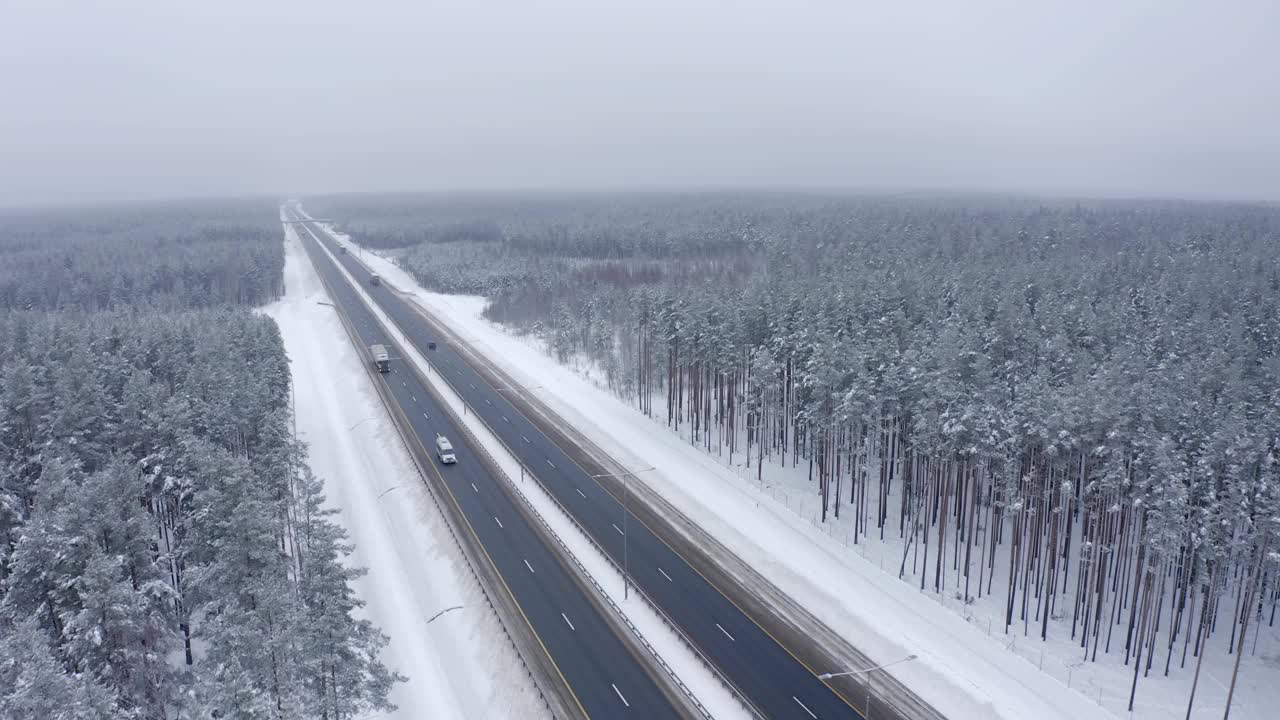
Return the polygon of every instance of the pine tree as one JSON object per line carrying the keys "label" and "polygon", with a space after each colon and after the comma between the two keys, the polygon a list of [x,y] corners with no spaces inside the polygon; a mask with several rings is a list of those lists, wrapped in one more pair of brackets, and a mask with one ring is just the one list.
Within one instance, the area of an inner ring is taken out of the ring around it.
{"label": "pine tree", "polygon": [[385,668],[377,656],[389,640],[368,621],[355,618],[353,612],[364,604],[355,595],[350,583],[363,572],[346,566],[341,557],[350,551],[344,530],[329,519],[335,511],[323,508],[322,483],[304,467],[299,486],[302,492],[299,533],[305,559],[299,583],[299,594],[304,608],[303,636],[299,639],[306,666],[303,682],[307,690],[305,706],[311,716],[335,719],[353,718],[370,711],[390,712],[396,708],[387,699],[391,686],[405,678]]}
{"label": "pine tree", "polygon": [[15,621],[0,620],[0,718],[39,718],[51,720],[123,720],[128,716],[116,709],[116,701],[111,693],[86,673],[68,673],[55,656],[45,633],[40,630],[35,620],[29,618]]}

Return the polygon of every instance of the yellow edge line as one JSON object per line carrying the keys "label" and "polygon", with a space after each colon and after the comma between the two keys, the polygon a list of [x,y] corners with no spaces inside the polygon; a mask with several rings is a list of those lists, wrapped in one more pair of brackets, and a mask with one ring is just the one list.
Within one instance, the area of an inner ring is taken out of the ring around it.
{"label": "yellow edge line", "polygon": [[[643,520],[631,513],[653,536],[661,542],[707,583],[727,600],[798,663],[814,676],[822,684],[827,687],[839,698],[863,717],[867,718],[867,711],[859,708],[849,699],[823,679],[806,663],[792,652],[786,645],[779,640],[756,620],[751,613],[747,612],[691,563],[677,550],[671,546]],[[617,498],[595,478],[591,478],[602,490],[617,502]],[[581,467],[569,454],[564,453],[585,475],[591,477],[590,472]]]}
{"label": "yellow edge line", "polygon": [[[458,511],[460,516],[504,588],[545,654],[552,664],[564,685],[585,717],[590,718],[577,695],[538,633],[529,620],[519,601],[511,590],[467,517],[429,453],[416,433],[411,433],[414,440],[427,458],[428,463]],[[402,408],[392,395],[392,409],[412,428]],[[328,291],[327,281],[321,276],[322,281]],[[319,244],[319,238],[313,237]],[[330,297],[336,301],[331,292]],[[309,233],[313,232],[307,227]]]}
{"label": "yellow edge line", "polygon": [[[848,706],[865,718],[868,711],[859,708],[856,704],[828,682],[822,679],[810,666],[797,656],[783,643],[758,622],[750,613],[746,611],[691,563],[677,550],[668,543],[646,523],[632,513],[633,517],[639,522],[657,539],[665,545],[674,554],[728,601],[798,663],[829,689]],[[617,498],[584,468],[568,453],[562,450],[566,457],[585,475],[590,478],[608,495],[617,502],[622,503]],[[512,409],[537,429],[537,424],[521,411],[519,407],[508,401]],[[410,337],[410,341],[417,347],[417,342],[415,338]],[[472,368],[473,371],[483,379],[483,375]],[[550,443],[558,448],[558,443]],[[550,438],[543,434],[546,439],[550,442]],[[537,479],[537,474],[530,472]],[[492,385],[487,383],[492,390]],[[432,318],[433,322],[439,323]],[[418,347],[419,352],[423,351]]]}
{"label": "yellow edge line", "polygon": [[[497,576],[506,592],[516,606],[522,618],[532,633],[585,717],[590,717],[570,684],[536,630],[532,625],[518,600],[507,584],[503,576],[492,559],[457,500],[455,495],[444,479],[434,461],[415,432],[412,437],[426,456],[428,463],[452,501],[470,532]],[[408,422],[407,417],[397,402],[394,409]]]}
{"label": "yellow edge line", "polygon": [[[859,713],[864,719],[867,715],[867,710],[861,709],[842,693],[828,682],[819,677],[819,674],[814,671],[810,666],[797,656],[783,643],[758,622],[752,615],[746,611],[727,594],[722,590],[691,563],[677,550],[668,543],[646,523],[632,512],[632,516],[646,528],[654,537],[667,546],[669,550],[679,558],[705,581],[710,586],[720,594],[763,632],[797,662],[815,677],[822,684],[827,687],[839,698],[852,709]],[[591,477],[591,473],[584,468],[568,453],[562,450],[566,457],[584,474],[592,479],[597,485],[602,490],[617,502],[622,502],[600,483],[598,479]],[[516,406],[512,403],[507,401],[514,411],[520,414],[523,418],[537,429],[536,424]],[[410,337],[410,342],[414,344],[415,348],[418,344],[415,338],[409,336],[405,333],[406,337]],[[483,375],[473,368],[473,371],[483,379]],[[360,265],[365,266],[359,259],[353,258]],[[542,433],[549,442],[550,438],[544,433]],[[555,442],[551,443],[559,447]],[[433,322],[439,323],[432,318]],[[417,348],[421,352],[421,348]],[[453,495],[450,490],[451,497]],[[492,390],[492,385],[489,386]],[[559,671],[558,666],[556,671]],[[537,477],[535,473],[534,477]],[[554,665],[554,659],[552,661]]]}

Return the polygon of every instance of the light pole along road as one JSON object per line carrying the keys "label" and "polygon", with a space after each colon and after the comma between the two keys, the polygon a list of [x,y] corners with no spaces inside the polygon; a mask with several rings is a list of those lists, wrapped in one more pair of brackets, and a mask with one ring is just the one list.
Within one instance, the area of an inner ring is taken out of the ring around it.
{"label": "light pole along road", "polygon": [[623,525],[622,529],[623,539],[623,565],[624,587],[624,599],[628,598],[630,579],[628,544],[629,530],[629,524],[627,520],[629,514],[630,479],[638,473],[653,471],[654,467],[648,467],[634,472],[628,471],[620,473],[601,474],[589,475],[593,479],[611,477],[622,478],[624,485],[624,497],[621,504]]}
{"label": "light pole along road", "polygon": [[[635,516],[623,500],[615,497],[514,406],[429,324],[418,310],[385,283],[365,287],[370,297],[424,357],[432,357],[431,366],[508,447],[522,447],[522,462],[618,565],[626,567],[630,583],[652,600],[762,717],[810,720],[865,717],[851,700],[840,695]],[[309,237],[323,243],[354,278],[367,278],[370,271],[350,254],[340,254],[341,244],[323,229],[305,222]],[[619,511],[628,530],[618,524]],[[429,342],[438,349],[428,351]]]}
{"label": "light pole along road", "polygon": [[[516,456],[521,472],[521,480],[524,481],[527,469],[527,465],[524,460],[523,453],[523,445],[517,445]],[[530,390],[542,388],[540,386],[533,386],[522,388],[516,388],[505,386],[494,388],[499,392],[511,392],[519,389]]]}
{"label": "light pole along road", "polygon": [[[495,592],[509,592],[522,615],[513,622],[526,622],[584,716],[600,718],[628,717],[645,719],[682,716],[650,673],[650,669],[625,645],[555,552],[546,546],[498,479],[490,474],[480,456],[463,439],[465,435],[422,383],[416,373],[396,362],[388,373],[375,373],[375,382],[384,383],[421,449],[432,448],[437,432],[453,438],[457,464],[438,466],[428,450],[425,472],[437,478],[447,494],[443,501],[456,504],[503,584]],[[303,245],[341,312],[346,316],[364,349],[376,343],[395,348],[395,342],[336,267],[304,230]]]}

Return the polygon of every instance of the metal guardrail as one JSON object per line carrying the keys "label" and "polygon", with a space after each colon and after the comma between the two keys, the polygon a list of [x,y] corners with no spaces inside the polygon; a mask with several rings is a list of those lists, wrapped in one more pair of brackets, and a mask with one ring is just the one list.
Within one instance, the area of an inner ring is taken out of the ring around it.
{"label": "metal guardrail", "polygon": [[[520,488],[497,464],[493,457],[463,422],[461,428],[472,441],[472,445],[480,448],[495,466],[526,507],[596,589],[599,594],[704,718],[713,719],[711,714],[615,602],[535,507]],[[471,406],[448,377],[437,369],[436,373],[461,402],[517,462],[584,537],[616,571],[624,573],[623,569],[604,549],[550,490],[545,483],[520,460],[518,455]],[[637,585],[632,582],[632,588],[704,666],[738,701],[743,708],[754,715],[760,716],[759,712],[683,632],[667,614]]]}
{"label": "metal guardrail", "polygon": [[[591,583],[655,661],[686,696],[704,718],[714,720],[710,713],[634,624],[622,611],[588,570],[521,491],[464,423],[458,423],[475,447],[480,448],[510,487],[514,489],[523,503],[580,571]],[[739,703],[748,712],[758,717],[762,715],[703,653],[700,649],[653,599],[633,582],[632,586],[644,601],[702,664]],[[537,475],[525,466],[525,471],[534,479],[550,499],[616,571],[625,572],[551,491]],[[480,415],[470,411],[499,443],[520,464],[519,457]],[[472,407],[444,373],[436,369],[436,374],[458,398],[465,408]],[[401,335],[407,339],[420,354],[424,352],[410,336],[401,329]],[[389,289],[399,291],[384,280]],[[328,255],[328,248],[321,248]]]}
{"label": "metal guardrail", "polygon": [[[454,543],[508,642],[532,683],[549,715],[555,720],[556,714],[542,687],[494,602],[485,583],[455,531],[454,525],[456,521],[444,523]],[[376,391],[380,400],[392,418],[393,424],[421,481],[438,512],[444,517],[450,517],[430,483],[398,418],[401,414],[398,405],[390,401],[385,390],[372,374],[369,362],[361,362]],[[371,361],[368,350],[363,344],[344,310],[335,301],[334,306],[339,318],[362,360]],[[322,272],[316,272],[329,297],[337,300],[327,279]],[[304,242],[298,237],[299,242],[305,246]]]}
{"label": "metal guardrail", "polygon": [[[582,575],[587,578],[617,617],[624,623],[658,665],[686,697],[704,719],[715,720],[711,714],[629,618],[604,590],[600,584],[507,474],[463,421],[459,426],[470,440],[474,450],[478,449],[484,454],[525,506],[560,547],[564,555],[571,559]],[[654,612],[749,713],[759,716],[758,712],[706,657],[702,652],[660,607],[642,590],[633,584],[637,593]],[[615,570],[622,571],[618,565],[536,475],[526,467],[525,470],[564,514]],[[470,411],[513,458],[519,457],[480,415]],[[447,376],[437,369],[436,374],[467,409],[471,407]],[[424,352],[401,328],[401,333],[420,353]],[[437,393],[428,376],[428,388]],[[428,370],[433,368],[428,360]],[[328,254],[327,248],[321,249]]]}
{"label": "metal guardrail", "polygon": [[[922,704],[918,697],[908,691],[883,668],[872,668],[863,674],[863,682],[857,688],[856,696],[864,699],[863,709],[858,710],[866,720],[871,720],[874,709],[872,698],[891,709],[890,718],[930,718],[942,720],[942,716],[933,708]],[[481,359],[488,371],[514,389],[515,394],[522,398],[533,414],[552,424],[573,443],[585,448],[588,456],[605,465],[611,465],[618,470],[626,470],[577,428],[567,424],[555,424],[553,411],[545,407],[539,399],[522,387],[500,367]],[[699,527],[664,498],[650,491],[646,497],[636,497],[641,503],[650,502],[659,515],[669,515],[679,519],[699,533],[698,537],[690,534],[690,539],[696,543],[705,538],[714,541]],[[876,663],[860,653],[862,661],[854,665],[872,666]],[[887,687],[881,690],[875,689],[877,678],[885,679]],[[478,356],[477,351],[465,344],[467,352]],[[838,693],[848,701],[855,696]],[[752,570],[742,560],[737,559],[748,571]],[[780,608],[779,615],[786,615],[787,611]],[[530,415],[517,408],[528,419]],[[646,489],[640,484],[640,493]],[[530,420],[536,426],[539,422]]]}
{"label": "metal guardrail", "polygon": [[[633,583],[632,586],[637,592],[654,611],[695,655],[702,663],[739,702],[747,711],[760,717],[760,712],[744,698],[735,686],[731,684],[709,660],[702,653],[698,648],[658,605],[637,585]],[[574,524],[587,540],[591,542],[610,564],[620,572],[624,571],[615,560],[605,552],[598,542],[583,527],[572,513],[567,510],[559,500],[539,478],[530,470],[526,468],[526,472],[533,476],[535,480],[542,488],[549,498],[559,506],[568,519]],[[465,350],[466,355],[474,356],[479,355],[478,351],[471,347],[469,343],[465,343],[453,330],[444,326],[432,317],[430,321],[440,329],[444,334],[452,336],[451,344],[458,348]],[[520,456],[511,449],[482,417],[478,413],[476,416],[489,431],[518,462]],[[889,702],[895,697],[891,691],[886,693],[875,692],[868,696],[866,710],[868,717],[871,710],[870,699],[872,694],[882,701]],[[635,630],[637,636],[669,674],[673,673],[651,647],[639,632]],[[466,407],[471,406],[462,399],[462,395],[444,373],[439,373],[449,387],[459,398]],[[628,626],[633,625],[617,608],[610,597],[602,591],[601,593],[625,621]],[[868,674],[868,680],[860,691],[870,693],[873,676],[878,673]],[[599,589],[599,585],[583,567],[583,572]],[[575,430],[570,429],[580,442],[586,440]],[[472,364],[483,363],[483,359],[478,361],[468,356],[467,361]],[[545,526],[546,522],[535,510],[534,513]],[[360,259],[353,257],[355,261],[368,268]],[[558,542],[562,542],[556,534],[548,528]],[[511,482],[510,478],[505,478],[512,487],[519,487]],[[390,289],[400,294],[405,294],[392,286]],[[673,676],[679,686],[683,687],[683,683]],[[535,404],[536,400],[530,400],[526,398],[525,402]],[[502,374],[501,369],[493,368],[498,374]],[[521,409],[515,407],[515,411],[525,414]],[[894,684],[892,676],[886,676],[891,680],[890,685]],[[894,703],[901,702],[901,696]],[[527,505],[528,499],[522,497]],[[403,336],[408,337],[406,333],[401,332]],[[594,447],[594,443],[587,442]],[[419,347],[419,353],[423,352]],[[573,558],[577,563],[577,557]],[[415,348],[418,343],[414,342]],[[667,506],[669,510],[674,509]],[[905,711],[899,709],[900,713]],[[882,670],[879,674],[884,674]]]}
{"label": "metal guardrail", "polygon": [[[615,614],[627,627],[656,662],[706,720],[715,720],[711,714],[617,604],[532,503],[521,489],[501,468],[493,457],[465,423],[461,423],[461,428],[470,440],[473,447],[478,447],[486,455],[531,514],[539,521],[545,531],[560,547],[564,555],[571,559],[581,574],[589,581]],[[737,696],[737,692],[708,662],[698,649],[691,645],[686,637],[640,588],[633,583],[633,588],[655,612],[721,681]],[[613,567],[621,572],[621,568],[617,564],[548,489],[544,483],[525,465],[524,472],[534,479],[573,524]],[[472,409],[471,413],[513,457],[518,457],[485,420]],[[451,391],[457,395],[465,407],[471,407],[457,391],[451,382],[445,379]],[[755,712],[752,707],[744,705],[748,710]],[[438,370],[437,375],[444,377]]]}

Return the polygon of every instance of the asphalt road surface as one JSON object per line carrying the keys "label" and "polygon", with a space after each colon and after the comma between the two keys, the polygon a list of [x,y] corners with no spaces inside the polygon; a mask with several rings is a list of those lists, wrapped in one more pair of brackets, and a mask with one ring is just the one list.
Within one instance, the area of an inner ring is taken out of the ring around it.
{"label": "asphalt road surface", "polygon": [[[668,718],[680,716],[667,697],[620,639],[515,506],[513,500],[463,440],[464,435],[400,359],[393,359],[388,373],[378,375],[408,419],[419,440],[434,458],[436,433],[449,437],[457,458],[456,464],[442,465],[437,458],[428,472],[438,472],[543,646],[588,717],[601,718]],[[364,346],[383,344],[392,349],[397,344],[388,337],[356,292],[304,229],[299,233],[315,267],[325,278],[335,303],[345,312]]]}
{"label": "asphalt road surface", "polygon": [[[647,594],[757,710],[766,717],[823,720],[838,718],[862,718],[861,714],[738,607],[628,511],[623,500],[614,497],[508,402],[501,391],[493,387],[430,328],[423,316],[404,299],[385,286],[364,285],[366,291],[438,371],[442,373],[490,427],[609,554],[628,569],[631,580]],[[367,280],[370,272],[349,255],[339,254],[340,244],[319,227],[308,222],[309,236],[323,242],[354,278]],[[438,349],[429,350],[427,343],[435,341]]]}

